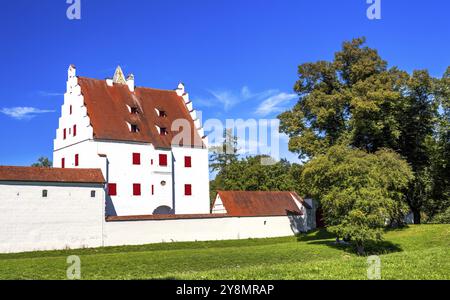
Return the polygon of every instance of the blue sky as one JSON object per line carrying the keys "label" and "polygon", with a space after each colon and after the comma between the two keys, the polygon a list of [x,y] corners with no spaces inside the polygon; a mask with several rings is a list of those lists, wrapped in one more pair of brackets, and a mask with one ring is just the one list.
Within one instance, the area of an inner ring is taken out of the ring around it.
{"label": "blue sky", "polygon": [[[76,64],[78,75],[96,78],[111,77],[116,66],[120,64],[126,73],[135,73],[137,85],[168,89],[174,89],[179,81],[184,81],[196,108],[203,111],[203,119],[214,118],[273,118],[281,111],[292,106],[296,101],[292,91],[296,77],[297,65],[304,62],[331,59],[343,41],[362,36],[367,36],[369,46],[377,48],[382,56],[390,63],[408,71],[427,68],[434,76],[441,76],[450,62],[450,2],[446,0],[414,1],[408,0],[381,0],[382,20],[370,20],[366,16],[367,0],[295,0],[291,1],[247,0],[126,0],[81,0],[81,20],[68,20],[66,16],[67,0],[46,0],[42,1],[17,0],[1,2],[0,10],[0,67],[0,165],[29,165],[40,156],[52,156],[53,141],[62,103],[68,64]],[[282,140],[281,155],[295,161],[295,155],[288,153],[286,140]]]}

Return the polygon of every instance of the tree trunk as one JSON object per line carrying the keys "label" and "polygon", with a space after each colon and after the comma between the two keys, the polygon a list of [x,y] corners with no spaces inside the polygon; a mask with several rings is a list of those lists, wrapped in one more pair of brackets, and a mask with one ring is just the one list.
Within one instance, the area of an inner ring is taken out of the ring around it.
{"label": "tree trunk", "polygon": [[358,255],[359,255],[361,256],[365,254],[364,247],[363,245],[357,244],[357,249]]}
{"label": "tree trunk", "polygon": [[412,210],[414,219],[414,224],[421,224],[421,217],[420,210],[416,209],[414,209]]}

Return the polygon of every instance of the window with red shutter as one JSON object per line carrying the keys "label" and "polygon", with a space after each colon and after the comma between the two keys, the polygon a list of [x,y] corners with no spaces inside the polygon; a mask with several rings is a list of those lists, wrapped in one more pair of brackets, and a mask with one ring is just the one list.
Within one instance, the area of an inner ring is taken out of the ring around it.
{"label": "window with red shutter", "polygon": [[67,131],[65,128],[63,131],[63,139],[65,140],[66,139],[66,135]]}
{"label": "window with red shutter", "polygon": [[75,137],[77,134],[77,127],[75,124],[73,127],[73,136]]}
{"label": "window with red shutter", "polygon": [[133,165],[140,165],[141,161],[141,157],[140,153],[133,153],[132,157]]}
{"label": "window with red shutter", "polygon": [[76,167],[79,166],[79,154],[76,154],[75,157],[75,165]]}
{"label": "window with red shutter", "polygon": [[117,184],[113,183],[109,183],[108,186],[108,194],[111,196],[116,196],[117,194]]}
{"label": "window with red shutter", "polygon": [[141,184],[133,184],[133,195],[136,196],[140,196],[141,194]]}
{"label": "window with red shutter", "polygon": [[70,105],[70,115],[72,115],[72,105]]}
{"label": "window with red shutter", "polygon": [[191,196],[192,194],[192,185],[190,184],[185,184],[185,196]]}
{"label": "window with red shutter", "polygon": [[65,168],[65,158],[62,158],[61,161],[61,168]]}
{"label": "window with red shutter", "polygon": [[185,167],[187,168],[191,168],[192,166],[192,161],[191,156],[185,156]]}
{"label": "window with red shutter", "polygon": [[165,154],[160,154],[159,157],[159,165],[162,166],[167,166],[167,155]]}
{"label": "window with red shutter", "polygon": [[151,188],[151,194],[154,195],[154,185],[152,185]]}

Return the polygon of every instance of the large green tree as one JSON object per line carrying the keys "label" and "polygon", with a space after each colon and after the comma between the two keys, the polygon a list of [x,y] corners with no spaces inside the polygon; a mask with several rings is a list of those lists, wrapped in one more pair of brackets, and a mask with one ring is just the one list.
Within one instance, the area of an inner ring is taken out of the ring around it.
{"label": "large green tree", "polygon": [[298,67],[299,78],[294,87],[299,96],[299,101],[292,109],[283,113],[279,117],[281,123],[280,130],[290,136],[289,149],[304,158],[311,158],[324,153],[333,145],[349,145],[373,153],[383,148],[389,148],[404,156],[417,175],[406,190],[406,200],[414,214],[416,224],[420,222],[420,212],[431,199],[433,190],[432,149],[435,138],[434,134],[438,118],[438,94],[444,99],[448,94],[448,81],[432,78],[427,71],[415,71],[411,75],[395,67],[387,68],[387,62],[380,57],[377,51],[366,46],[364,37],[344,43],[342,49],[336,53],[333,62],[321,61],[303,64]]}
{"label": "large green tree", "polygon": [[402,190],[406,188],[413,177],[412,169],[398,154],[390,150],[380,150],[374,154],[370,154],[363,150],[351,149],[346,146],[333,146],[326,153],[317,156],[307,163],[302,174],[302,182],[314,198],[320,201],[328,228],[332,232],[338,237],[347,238],[354,242],[360,254],[364,253],[364,246],[369,241],[379,241],[382,237],[382,230],[388,222],[397,222],[402,219],[407,211]]}
{"label": "large green tree", "polygon": [[263,159],[267,161],[270,157],[257,155],[243,158],[230,164],[220,172],[216,176],[211,185],[216,190],[233,190],[256,191],[299,191],[299,179],[302,167],[296,164],[292,164],[286,160],[275,161],[271,164],[262,164],[261,161]]}

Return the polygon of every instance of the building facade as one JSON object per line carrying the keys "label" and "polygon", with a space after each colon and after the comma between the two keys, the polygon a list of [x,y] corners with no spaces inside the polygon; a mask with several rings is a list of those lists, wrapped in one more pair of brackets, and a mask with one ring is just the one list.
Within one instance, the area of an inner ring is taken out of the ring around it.
{"label": "building facade", "polygon": [[135,86],[133,74],[125,78],[119,66],[112,79],[100,80],[76,76],[76,67],[70,66],[68,70],[67,90],[65,94],[54,145],[53,163],[55,168],[100,168],[107,182],[106,192],[106,216],[152,215],[157,214],[210,214],[208,155],[207,141],[199,117],[195,111],[183,84],[179,84],[176,90],[160,90]]}

